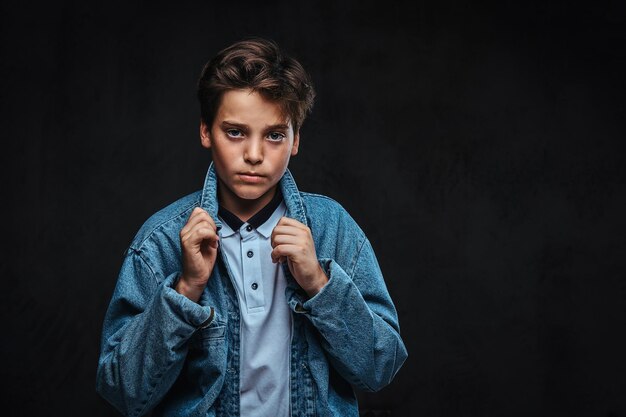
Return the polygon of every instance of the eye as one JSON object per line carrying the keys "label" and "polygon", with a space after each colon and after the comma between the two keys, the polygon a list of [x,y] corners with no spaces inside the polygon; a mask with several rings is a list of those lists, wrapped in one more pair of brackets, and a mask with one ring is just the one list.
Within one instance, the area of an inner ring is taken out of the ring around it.
{"label": "eye", "polygon": [[271,132],[270,134],[269,132],[268,138],[270,141],[279,142],[283,140],[286,136],[282,133],[278,132]]}
{"label": "eye", "polygon": [[227,129],[226,132],[228,136],[234,138],[238,138],[242,137],[243,134],[242,133],[239,129]]}

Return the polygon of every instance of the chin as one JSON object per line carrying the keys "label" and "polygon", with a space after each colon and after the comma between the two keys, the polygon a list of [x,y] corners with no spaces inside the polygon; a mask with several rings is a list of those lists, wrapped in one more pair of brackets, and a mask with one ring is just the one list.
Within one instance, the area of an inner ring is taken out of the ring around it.
{"label": "chin", "polygon": [[237,189],[235,192],[236,196],[244,200],[256,200],[260,198],[270,190],[265,188],[261,189],[258,188],[254,189],[250,189],[247,187],[241,189]]}

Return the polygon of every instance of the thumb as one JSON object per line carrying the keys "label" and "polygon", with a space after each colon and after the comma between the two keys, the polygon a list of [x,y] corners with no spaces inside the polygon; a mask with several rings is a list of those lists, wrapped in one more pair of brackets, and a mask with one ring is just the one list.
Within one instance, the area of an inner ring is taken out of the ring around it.
{"label": "thumb", "polygon": [[201,245],[201,251],[204,257],[213,260],[216,258],[218,249],[219,247],[219,240],[209,241],[211,240],[204,240]]}

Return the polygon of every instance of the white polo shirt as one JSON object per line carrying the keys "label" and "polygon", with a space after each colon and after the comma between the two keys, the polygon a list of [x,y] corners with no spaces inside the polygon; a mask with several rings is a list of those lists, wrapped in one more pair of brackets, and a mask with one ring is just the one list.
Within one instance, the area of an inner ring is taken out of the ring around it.
{"label": "white polo shirt", "polygon": [[234,215],[221,207],[218,214],[224,224],[219,233],[221,248],[225,255],[233,275],[232,279],[238,295],[241,314],[240,397],[241,417],[286,417],[290,416],[289,385],[289,367],[291,332],[291,314],[285,296],[286,281],[280,264],[272,262],[270,237],[275,226],[287,210],[279,190],[273,200],[245,223]]}

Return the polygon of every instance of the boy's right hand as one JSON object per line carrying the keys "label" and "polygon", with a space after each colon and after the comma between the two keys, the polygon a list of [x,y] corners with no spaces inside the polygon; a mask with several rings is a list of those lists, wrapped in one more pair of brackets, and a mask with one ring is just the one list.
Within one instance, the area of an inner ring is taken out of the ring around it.
{"label": "boy's right hand", "polygon": [[217,256],[219,237],[215,223],[209,214],[203,209],[196,207],[191,214],[185,226],[181,229],[180,236],[182,255],[182,261],[183,271],[175,288],[177,292],[196,302],[198,301],[207,283],[213,269]]}

